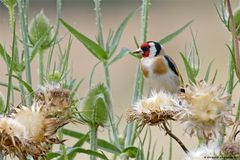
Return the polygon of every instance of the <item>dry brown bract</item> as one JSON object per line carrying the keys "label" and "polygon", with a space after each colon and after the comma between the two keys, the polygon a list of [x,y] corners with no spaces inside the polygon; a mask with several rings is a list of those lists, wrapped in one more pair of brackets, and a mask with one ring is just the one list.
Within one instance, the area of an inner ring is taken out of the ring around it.
{"label": "dry brown bract", "polygon": [[49,116],[61,116],[62,114],[67,115],[66,113],[68,110],[69,112],[71,108],[69,107],[71,103],[70,95],[69,91],[66,90],[61,88],[59,85],[48,85],[46,86],[41,88],[36,91],[34,99],[35,99],[35,106],[40,109],[47,114],[49,114]]}
{"label": "dry brown bract", "polygon": [[219,133],[223,136],[225,134],[223,128],[228,125],[232,124],[231,117],[230,119],[231,114],[232,106],[228,105],[228,100],[229,96],[224,94],[224,90],[221,86],[215,87],[210,85],[203,81],[200,81],[197,85],[189,86],[185,90],[187,91],[181,94],[181,98],[185,100],[187,104],[184,104],[185,111],[181,116],[180,120],[186,124],[186,132],[190,134],[191,136],[195,134],[200,138],[204,139],[206,143],[214,137]]}
{"label": "dry brown bract", "polygon": [[239,137],[240,130],[238,129],[240,125],[240,122],[238,121],[236,121],[233,126],[232,131],[229,137],[228,138],[228,139],[223,145],[221,150],[223,155],[227,157],[232,157],[233,160],[235,158],[238,159],[240,158],[240,139],[236,137]]}
{"label": "dry brown bract", "polygon": [[[59,139],[57,138],[55,134],[59,128],[68,123],[69,121],[64,114],[64,110],[68,110],[71,106],[68,91],[63,90],[54,88],[46,90],[42,92],[44,99],[40,99],[36,98],[35,101],[31,107],[26,107],[22,106],[15,108],[15,112],[14,112],[7,117],[0,118],[0,148],[4,155],[17,156],[20,160],[25,160],[28,155],[31,155],[34,159],[38,159],[40,157],[45,157],[48,150],[50,150],[52,145],[60,143]],[[57,115],[55,117],[50,115]],[[54,110],[57,109],[57,112]],[[59,115],[56,114],[59,113]]]}

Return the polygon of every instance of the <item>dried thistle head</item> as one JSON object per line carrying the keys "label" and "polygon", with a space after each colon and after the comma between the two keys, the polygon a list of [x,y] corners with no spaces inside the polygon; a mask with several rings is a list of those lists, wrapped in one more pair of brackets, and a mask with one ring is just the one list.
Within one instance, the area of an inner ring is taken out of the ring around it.
{"label": "dried thistle head", "polygon": [[45,117],[45,113],[41,111],[37,111],[33,108],[21,107],[23,108],[18,108],[16,112],[9,118],[5,117],[0,118],[0,149],[3,151],[4,155],[11,155],[16,156],[20,159],[26,159],[27,156],[30,155],[35,158],[41,157],[45,157],[47,150],[49,152],[51,145],[61,143],[58,139],[55,134],[58,129],[64,125],[68,123],[68,121],[57,118]]}
{"label": "dried thistle head", "polygon": [[215,87],[210,85],[203,81],[201,81],[195,85],[189,86],[184,90],[186,91],[179,96],[186,101],[185,108],[184,106],[185,111],[181,116],[181,121],[186,124],[186,130],[191,136],[195,134],[199,137],[204,139],[207,142],[215,136],[216,136],[216,133],[220,133],[221,135],[225,134],[222,126],[230,125],[232,122],[230,117],[231,113],[232,106],[228,105],[228,100],[229,96],[224,94],[224,90],[221,86]]}
{"label": "dried thistle head", "polygon": [[71,110],[72,105],[72,101],[70,96],[70,92],[60,87],[60,85],[46,85],[46,86],[39,89],[38,90],[35,95],[34,99],[35,107],[43,111],[50,116],[55,116],[68,115],[65,113],[69,113]]}
{"label": "dried thistle head", "polygon": [[40,157],[45,157],[47,152],[50,150],[52,145],[60,143],[62,142],[56,137],[56,133],[58,129],[70,122],[72,117],[70,116],[72,107],[69,92],[63,89],[58,85],[54,86],[52,85],[48,85],[37,91],[34,101],[33,105],[29,107],[21,106],[15,107],[11,113],[5,117],[0,117],[0,148],[4,155],[8,155],[17,156],[20,160],[25,160],[29,154],[35,159],[37,159]]}
{"label": "dried thistle head", "polygon": [[160,90],[160,92],[159,93],[153,92],[151,97],[147,99],[143,99],[136,103],[133,107],[128,110],[127,117],[127,121],[130,122],[137,120],[137,121],[141,122],[140,126],[144,127],[146,124],[151,125],[159,125],[164,122],[166,122],[169,120],[175,120],[175,116],[180,112],[182,111],[180,107],[178,107],[177,100],[177,99],[168,93],[165,92]]}

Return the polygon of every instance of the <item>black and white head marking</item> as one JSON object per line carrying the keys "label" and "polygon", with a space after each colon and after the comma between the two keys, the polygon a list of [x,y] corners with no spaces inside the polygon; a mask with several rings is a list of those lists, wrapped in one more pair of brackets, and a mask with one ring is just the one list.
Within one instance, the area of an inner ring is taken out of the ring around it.
{"label": "black and white head marking", "polygon": [[153,41],[149,41],[147,42],[150,46],[150,53],[149,57],[155,57],[159,55],[162,49],[162,46],[158,43]]}

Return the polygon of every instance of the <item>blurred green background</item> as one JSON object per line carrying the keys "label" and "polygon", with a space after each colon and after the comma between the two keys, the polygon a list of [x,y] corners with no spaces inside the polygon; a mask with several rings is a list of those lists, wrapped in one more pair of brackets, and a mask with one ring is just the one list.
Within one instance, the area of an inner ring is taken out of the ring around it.
{"label": "blurred green background", "polygon": [[[216,81],[217,84],[225,84],[227,76],[228,60],[228,50],[226,45],[230,40],[230,35],[221,22],[218,16],[212,0],[152,0],[150,10],[149,16],[148,40],[158,41],[165,36],[181,27],[189,21],[193,19],[192,29],[195,35],[201,59],[201,72],[198,78],[200,80],[206,71],[207,65],[210,61],[214,60],[213,71],[218,70],[218,75]],[[130,107],[137,60],[128,55],[110,67],[110,71],[115,111],[119,116],[123,115],[123,119],[121,125],[122,129],[126,124],[124,115],[128,107]],[[92,0],[63,0],[62,13],[62,18],[77,29],[82,33],[94,40],[97,33],[95,22],[94,4]],[[116,29],[119,24],[132,10],[140,6],[142,0],[102,0],[103,30],[103,34],[106,36],[110,29]],[[78,92],[79,97],[84,96],[87,91],[89,78],[92,68],[97,61],[78,41],[74,39],[70,56],[71,60],[72,76],[78,79],[84,78],[84,81]],[[165,46],[167,52],[176,62],[185,80],[186,80],[186,75],[183,64],[179,52],[184,52],[189,49],[192,42],[191,34],[189,28],[179,36]],[[139,41],[140,37],[140,12],[138,12],[129,23],[124,33],[119,46],[118,51],[123,47],[135,49],[135,45],[133,39],[134,35]],[[43,8],[46,15],[50,20],[53,25],[55,22],[56,12],[55,0],[30,0],[30,9],[29,20],[39,12]],[[0,41],[8,51],[10,51],[11,39],[11,33],[8,22],[8,16],[7,9],[0,3]],[[189,149],[196,147],[196,138],[190,139],[188,135],[184,133],[178,123],[175,123],[173,131],[179,136]],[[161,146],[165,146],[164,151],[167,157],[168,148],[167,146],[169,138],[164,136],[164,132],[160,132],[158,128],[151,127],[158,143],[158,151],[161,152]],[[1,58],[0,61],[0,81],[7,82],[6,66]],[[174,141],[173,159],[180,159],[185,154]],[[36,59],[31,66],[32,70],[34,88],[38,88],[37,81],[37,63]],[[99,65],[96,72],[94,82],[104,81],[103,72],[103,68]],[[60,34],[64,38],[61,43],[62,46],[66,46],[69,34],[61,25]],[[239,96],[239,88],[235,90],[233,103],[237,104],[237,96]],[[100,129],[100,137],[106,135],[106,129]],[[80,127],[72,126],[79,130],[86,130],[86,127],[80,125]],[[16,98],[15,105],[19,104],[20,100],[17,94],[15,94]],[[4,95],[6,92],[6,88],[0,86],[0,90]],[[238,7],[238,1],[236,0],[233,3],[233,8]],[[146,84],[145,89],[145,95],[147,97],[148,87]],[[88,157],[79,155],[79,157],[86,159]],[[218,6],[220,0],[214,1]],[[74,141],[70,139],[66,142],[70,143]],[[55,53],[55,60],[57,60],[57,53]],[[17,29],[20,37],[19,29]]]}

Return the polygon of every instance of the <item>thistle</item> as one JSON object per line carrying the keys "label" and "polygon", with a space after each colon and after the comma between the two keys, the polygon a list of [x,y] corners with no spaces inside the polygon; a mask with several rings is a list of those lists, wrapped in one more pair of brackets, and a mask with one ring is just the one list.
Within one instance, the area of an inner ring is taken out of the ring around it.
{"label": "thistle", "polygon": [[160,90],[159,93],[155,92],[153,92],[151,97],[147,99],[143,99],[141,100],[134,106],[128,110],[127,119],[128,122],[132,122],[136,120],[136,121],[140,122],[140,132],[146,124],[151,125],[156,125],[164,129],[169,136],[176,140],[179,145],[181,146],[185,153],[186,153],[190,152],[188,150],[179,138],[172,133],[168,126],[168,121],[171,120],[176,120],[175,118],[183,111],[182,108],[182,102],[177,99],[178,98],[164,91]]}
{"label": "thistle", "polygon": [[44,43],[42,43],[41,48],[43,50],[49,48],[51,45],[53,37],[52,25],[50,24],[49,20],[45,15],[43,10],[41,10],[31,21],[29,29],[29,37],[32,44],[35,45],[40,39],[41,38],[45,35]]}
{"label": "thistle", "polygon": [[182,111],[180,107],[178,107],[177,99],[173,96],[163,91],[158,92],[160,93],[154,92],[152,93],[151,97],[147,99],[143,99],[138,102],[132,107],[128,110],[127,117],[127,121],[130,122],[135,121],[135,120],[140,122],[140,126],[143,127],[147,124],[150,125],[161,125],[161,123],[166,122],[169,120],[175,120],[175,116]]}
{"label": "thistle", "polygon": [[91,89],[83,100],[81,104],[81,116],[84,121],[90,125],[105,126],[109,123],[109,113],[108,109],[109,105],[109,100],[110,96],[108,90],[104,84],[98,84],[98,85]]}
{"label": "thistle", "polygon": [[51,149],[52,145],[62,143],[56,136],[56,133],[58,129],[70,122],[70,111],[71,105],[69,97],[69,92],[60,88],[49,86],[37,91],[32,107],[19,106],[14,108],[12,113],[4,117],[0,117],[0,148],[5,156],[8,155],[17,157],[22,160],[27,159],[27,155],[31,155],[35,160],[41,157],[45,157],[47,152]]}
{"label": "thistle", "polygon": [[71,116],[71,112],[73,108],[71,108],[73,100],[71,99],[69,91],[64,89],[58,84],[54,84],[52,85],[48,84],[40,88],[36,91],[34,99],[35,107],[37,108],[49,116],[55,117],[58,116]]}
{"label": "thistle", "polygon": [[190,136],[195,135],[200,138],[204,139],[206,143],[214,137],[216,137],[218,132],[222,135],[225,134],[222,126],[226,126],[232,124],[231,118],[230,118],[232,106],[228,105],[228,97],[230,96],[224,94],[224,89],[220,86],[217,87],[210,85],[203,81],[201,81],[195,85],[187,86],[186,91],[179,96],[187,102],[184,106],[185,112],[182,112],[181,118],[180,118],[182,122],[186,125],[186,132],[190,134]]}

